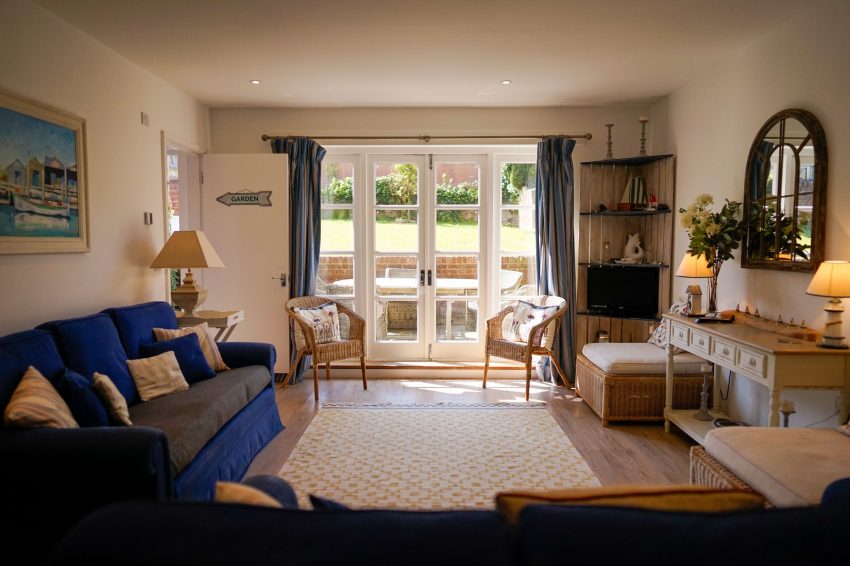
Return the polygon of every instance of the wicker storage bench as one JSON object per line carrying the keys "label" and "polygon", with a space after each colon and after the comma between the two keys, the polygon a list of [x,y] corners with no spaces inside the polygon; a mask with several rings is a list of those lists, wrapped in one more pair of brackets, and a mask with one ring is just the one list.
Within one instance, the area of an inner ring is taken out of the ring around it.
{"label": "wicker storage bench", "polygon": [[[611,344],[588,344],[577,358],[575,384],[577,393],[602,420],[603,426],[607,426],[610,421],[663,421],[663,412],[665,401],[666,378],[664,372],[660,371],[657,363],[652,367],[657,373],[648,374],[638,371],[609,373],[602,369],[585,356],[588,347],[597,348],[604,346],[607,350],[614,351],[619,347],[627,347],[631,349],[638,346],[657,349],[666,358],[666,352],[651,344]],[[703,377],[697,366],[698,362],[691,361],[685,368],[688,373],[677,374],[674,381],[673,406],[678,409],[697,409],[700,404],[700,394],[702,389]]]}
{"label": "wicker storage bench", "polygon": [[738,477],[706,452],[705,448],[701,446],[692,446],[690,453],[690,484],[698,485],[727,490],[743,490],[754,491],[752,487]]}

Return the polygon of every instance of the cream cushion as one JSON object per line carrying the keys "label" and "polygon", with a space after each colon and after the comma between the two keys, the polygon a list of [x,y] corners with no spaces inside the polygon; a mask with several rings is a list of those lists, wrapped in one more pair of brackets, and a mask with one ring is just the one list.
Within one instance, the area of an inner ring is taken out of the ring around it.
{"label": "cream cushion", "polygon": [[188,390],[189,386],[180,369],[175,353],[171,351],[166,351],[161,354],[147,358],[127,360],[127,364],[142,401],[148,401],[172,393]]}
{"label": "cream cushion", "polygon": [[215,501],[221,503],[231,503],[281,508],[282,506],[277,500],[259,489],[247,485],[231,482],[217,481],[215,487]]}
{"label": "cream cushion", "polygon": [[191,333],[196,333],[200,346],[206,360],[215,372],[219,372],[226,371],[230,369],[224,362],[214,338],[210,335],[208,324],[205,322],[200,325],[176,329],[153,328],[153,332],[157,341],[163,341],[185,336]]}
{"label": "cream cushion", "polygon": [[[582,353],[588,360],[601,369],[604,373],[614,375],[666,375],[667,352],[650,343],[590,343],[583,346]],[[674,356],[674,374],[679,375],[692,375],[701,373],[702,359],[690,353],[682,353]]]}
{"label": "cream cushion", "polygon": [[4,413],[4,423],[8,426],[30,428],[78,428],[78,424],[74,418],[68,406],[54,387],[34,366],[29,366],[13,393]]}
{"label": "cream cushion", "polygon": [[116,421],[126,426],[132,426],[132,422],[129,416],[129,410],[126,400],[108,376],[95,372],[93,375],[93,386],[104,402],[110,416]]}
{"label": "cream cushion", "polygon": [[758,427],[725,427],[710,431],[706,437],[704,446],[708,453],[777,507],[817,505],[826,486],[835,480],[847,477],[850,466],[850,438],[833,429],[797,429]]}

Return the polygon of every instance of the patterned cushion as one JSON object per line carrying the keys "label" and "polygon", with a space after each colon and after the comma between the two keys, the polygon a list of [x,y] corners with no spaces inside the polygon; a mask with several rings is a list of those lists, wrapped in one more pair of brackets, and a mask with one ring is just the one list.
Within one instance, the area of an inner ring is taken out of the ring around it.
{"label": "patterned cushion", "polygon": [[178,338],[147,344],[142,344],[139,348],[140,354],[144,357],[152,357],[167,351],[173,351],[177,359],[181,371],[187,382],[191,384],[196,382],[215,377],[215,372],[207,361],[200,346],[199,340],[195,332]]}
{"label": "patterned cushion", "polygon": [[254,487],[238,483],[218,481],[215,486],[215,501],[221,503],[230,503],[282,508],[282,505],[273,497]]}
{"label": "patterned cushion", "polygon": [[209,333],[208,325],[205,321],[202,325],[177,329],[153,328],[153,332],[157,341],[169,340],[187,335],[194,332],[198,337],[200,346],[209,365],[217,372],[226,371],[230,369],[224,362],[222,358],[216,342]]}
{"label": "patterned cushion", "polygon": [[127,361],[129,369],[140,395],[142,401],[148,401],[168,394],[187,390],[189,386],[180,369],[175,353],[170,350],[156,356]]}
{"label": "patterned cushion", "polygon": [[[513,341],[522,342],[527,342],[532,328],[542,322],[556,313],[559,307],[555,306],[539,306],[523,301],[517,301],[514,311],[513,317],[507,338]],[[540,337],[545,330],[545,326],[537,330],[537,336],[534,337],[534,343],[538,345]]]}
{"label": "patterned cushion", "polygon": [[[646,343],[653,344],[663,349],[666,348],[669,330],[669,322],[667,319],[663,319],[650,336]],[[673,303],[667,312],[670,314],[687,314],[688,308],[686,303]],[[674,355],[680,354],[685,351],[680,348],[674,346]]]}
{"label": "patterned cushion", "polygon": [[313,328],[315,339],[317,344],[336,342],[341,340],[339,318],[336,304],[329,302],[311,308],[293,307],[293,312]]}
{"label": "patterned cushion", "polygon": [[94,386],[107,408],[107,410],[114,423],[129,426],[133,424],[129,416],[129,410],[126,400],[108,376],[95,372],[93,375],[93,382]]}
{"label": "patterned cushion", "polygon": [[81,427],[91,427],[106,426],[110,423],[106,407],[97,392],[92,381],[72,370],[67,369],[61,375],[54,380],[53,384],[70,409],[75,419]]}
{"label": "patterned cushion", "polygon": [[68,406],[48,380],[34,366],[29,366],[12,395],[4,414],[4,423],[9,426],[32,428],[78,428],[78,424],[75,420]]}

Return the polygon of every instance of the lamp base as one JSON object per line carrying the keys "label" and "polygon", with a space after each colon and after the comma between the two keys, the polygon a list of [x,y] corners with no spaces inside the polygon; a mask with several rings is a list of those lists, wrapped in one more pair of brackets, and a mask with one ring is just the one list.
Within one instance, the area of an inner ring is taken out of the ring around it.
{"label": "lamp base", "polygon": [[207,295],[207,291],[195,282],[190,268],[185,276],[182,284],[171,292],[171,300],[174,305],[184,310],[186,316],[193,316],[195,309],[199,307],[205,302]]}

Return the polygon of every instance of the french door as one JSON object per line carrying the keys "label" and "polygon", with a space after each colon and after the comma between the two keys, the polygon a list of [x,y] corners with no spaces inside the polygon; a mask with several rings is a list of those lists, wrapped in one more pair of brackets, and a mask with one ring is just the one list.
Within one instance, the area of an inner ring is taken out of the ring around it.
{"label": "french door", "polygon": [[487,258],[485,241],[488,199],[487,157],[479,155],[394,155],[368,155],[366,161],[366,183],[368,208],[366,258],[367,274],[365,287],[369,358],[377,360],[432,359],[473,360],[481,358],[484,314],[482,309]]}

